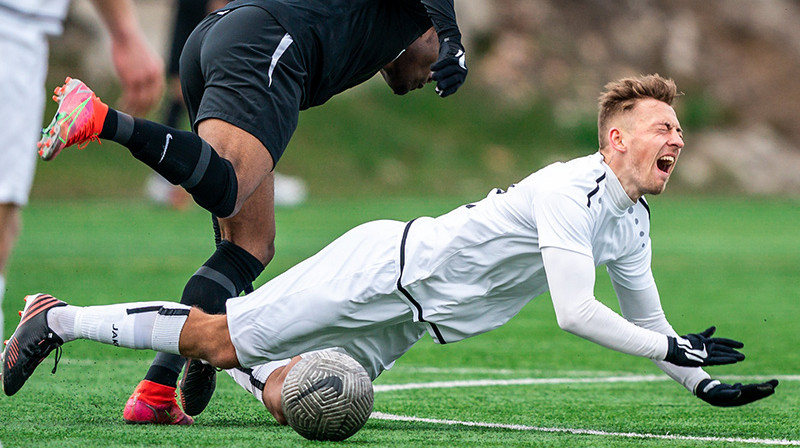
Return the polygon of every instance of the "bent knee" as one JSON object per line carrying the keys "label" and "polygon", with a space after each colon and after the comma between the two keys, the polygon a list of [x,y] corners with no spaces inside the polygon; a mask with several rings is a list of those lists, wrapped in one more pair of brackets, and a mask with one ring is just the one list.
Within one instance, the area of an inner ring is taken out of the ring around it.
{"label": "bent knee", "polygon": [[269,241],[269,243],[264,245],[261,250],[255,255],[259,260],[259,261],[266,266],[274,258],[275,250],[274,239]]}
{"label": "bent knee", "polygon": [[216,367],[224,369],[230,369],[240,367],[240,365],[234,346],[228,340],[228,344],[219,348],[212,353],[207,354],[210,359],[204,359],[208,362]]}
{"label": "bent knee", "polygon": [[239,367],[238,358],[229,333],[226,315],[210,315],[195,307],[191,309],[189,316],[180,334],[179,347],[180,354],[185,357],[205,360],[213,366],[226,369]]}

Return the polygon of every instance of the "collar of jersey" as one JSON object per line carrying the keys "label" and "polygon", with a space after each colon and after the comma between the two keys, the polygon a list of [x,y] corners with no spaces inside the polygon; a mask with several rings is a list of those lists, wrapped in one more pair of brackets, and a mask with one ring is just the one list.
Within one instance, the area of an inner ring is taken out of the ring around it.
{"label": "collar of jersey", "polygon": [[626,210],[635,205],[635,202],[630,199],[613,171],[605,162],[601,162],[602,165],[606,173],[606,200],[608,200],[613,210],[615,215],[621,215],[626,212]]}

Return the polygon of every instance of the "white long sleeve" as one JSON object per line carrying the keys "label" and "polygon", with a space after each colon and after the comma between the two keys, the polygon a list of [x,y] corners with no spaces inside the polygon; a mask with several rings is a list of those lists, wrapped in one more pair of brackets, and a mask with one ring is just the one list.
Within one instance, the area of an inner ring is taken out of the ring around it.
{"label": "white long sleeve", "polygon": [[584,254],[554,247],[546,247],[541,250],[554,309],[559,326],[566,331],[616,351],[661,361],[666,357],[668,346],[667,337],[663,334],[634,325],[599,301],[595,299],[593,292],[595,280],[595,268],[592,258]]}

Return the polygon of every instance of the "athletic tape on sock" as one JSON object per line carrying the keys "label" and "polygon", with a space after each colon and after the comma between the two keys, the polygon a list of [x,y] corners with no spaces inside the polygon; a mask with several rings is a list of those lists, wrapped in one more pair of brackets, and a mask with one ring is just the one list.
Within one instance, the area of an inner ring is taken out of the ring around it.
{"label": "athletic tape on sock", "polygon": [[206,278],[218,284],[228,291],[229,295],[228,298],[239,296],[238,295],[237,289],[232,280],[231,280],[226,276],[218,271],[207,266],[201,266],[195,273],[194,275]]}
{"label": "athletic tape on sock", "polygon": [[131,116],[125,113],[117,111],[117,127],[114,136],[112,140],[120,143],[124,145],[129,141],[133,133],[134,127],[134,118]]}
{"label": "athletic tape on sock", "polygon": [[192,173],[188,179],[180,184],[182,187],[188,190],[198,185],[202,179],[209,165],[210,159],[211,159],[212,149],[210,145],[204,141],[202,141],[201,152],[199,159]]}
{"label": "athletic tape on sock", "polygon": [[165,306],[160,310],[154,320],[152,334],[152,349],[162,352],[179,355],[179,341],[180,333],[188,317],[191,307],[180,304],[170,304],[169,306]]}

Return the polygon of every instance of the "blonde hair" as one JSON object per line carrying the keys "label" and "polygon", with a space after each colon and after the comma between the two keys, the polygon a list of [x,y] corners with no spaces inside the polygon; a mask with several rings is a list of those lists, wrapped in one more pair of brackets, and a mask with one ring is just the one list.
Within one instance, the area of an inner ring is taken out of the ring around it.
{"label": "blonde hair", "polygon": [[678,92],[675,82],[671,79],[664,78],[657,74],[625,78],[606,84],[605,91],[599,96],[598,127],[599,148],[604,149],[606,143],[605,139],[611,119],[620,114],[628,112],[634,108],[639,100],[651,98],[671,105]]}

